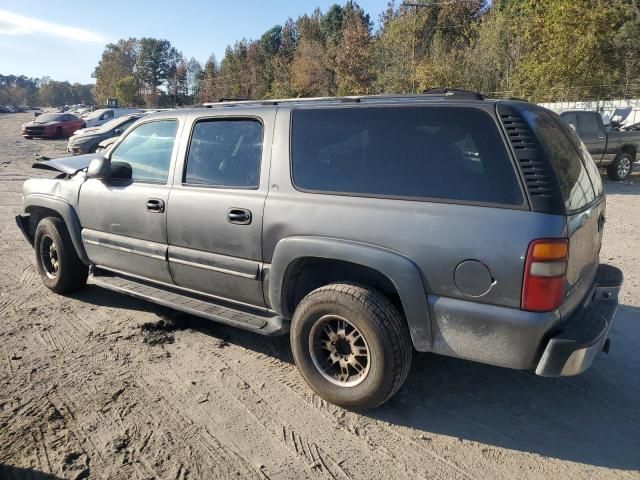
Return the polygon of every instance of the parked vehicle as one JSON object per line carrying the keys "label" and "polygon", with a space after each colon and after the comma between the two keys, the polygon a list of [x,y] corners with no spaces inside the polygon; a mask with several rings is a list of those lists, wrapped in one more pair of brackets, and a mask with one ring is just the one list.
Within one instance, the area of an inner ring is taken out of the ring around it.
{"label": "parked vehicle", "polygon": [[140,113],[140,109],[126,108],[108,108],[96,110],[87,114],[83,117],[87,127],[96,127],[104,124],[113,119],[129,114],[136,113]]}
{"label": "parked vehicle", "polygon": [[39,115],[29,122],[22,125],[22,133],[23,137],[29,139],[35,137],[66,137],[71,135],[75,131],[85,127],[85,121],[71,114],[65,113],[46,113]]}
{"label": "parked vehicle", "polygon": [[129,114],[114,119],[106,123],[99,127],[93,127],[82,129],[77,131],[70,137],[67,148],[68,152],[76,155],[96,152],[101,141],[121,135],[130,125],[142,116],[142,114]]}
{"label": "parked vehicle", "polygon": [[30,179],[23,184],[24,212],[15,219],[35,251],[38,269],[47,288],[63,294],[82,288],[89,277],[100,286],[264,335],[290,334],[294,359],[304,379],[324,399],[347,408],[366,409],[382,404],[399,389],[409,372],[413,348],[548,376],[577,375],[589,367],[600,350],[608,349],[607,335],[617,308],[622,272],[598,261],[606,212],[600,173],[577,135],[555,113],[523,101],[489,100],[473,92],[439,90],[423,95],[225,103],[199,109],[170,111],[143,117],[102,156],[87,155],[41,162],[35,166],[61,172],[57,179]]}
{"label": "parked vehicle", "polygon": [[609,179],[620,181],[628,178],[632,171],[633,164],[637,159],[636,155],[640,145],[640,132],[632,131],[621,131],[605,128],[600,112],[590,111],[566,111],[561,113],[561,117],[574,128],[582,140],[598,167],[606,167]]}

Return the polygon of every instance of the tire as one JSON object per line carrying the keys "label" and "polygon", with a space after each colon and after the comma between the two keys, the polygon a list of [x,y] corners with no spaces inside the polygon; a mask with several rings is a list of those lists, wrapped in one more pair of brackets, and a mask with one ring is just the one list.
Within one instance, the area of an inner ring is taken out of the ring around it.
{"label": "tire", "polygon": [[631,154],[627,153],[620,153],[614,160],[607,168],[607,173],[609,178],[616,181],[621,181],[627,179],[630,175],[632,171],[633,167],[634,160]]}
{"label": "tire", "polygon": [[59,138],[63,137],[63,131],[62,127],[57,127],[56,130],[56,137]]}
{"label": "tire", "polygon": [[[350,410],[365,410],[377,407],[392,397],[405,381],[411,365],[412,345],[406,322],[388,298],[376,291],[365,286],[351,283],[335,283],[318,288],[307,295],[296,308],[292,321],[290,336],[294,360],[302,376],[313,390],[324,399],[334,404]],[[352,362],[355,356],[359,368],[347,364],[345,373],[344,362]],[[368,355],[352,355],[356,350],[363,354],[363,345]],[[327,340],[332,337],[336,342]]]}
{"label": "tire", "polygon": [[78,290],[85,286],[88,274],[88,267],[82,263],[76,252],[65,224],[62,219],[55,217],[46,217],[41,220],[36,229],[34,240],[34,245],[37,267],[43,282],[50,290],[60,294],[70,293]]}
{"label": "tire", "polygon": [[25,136],[22,138],[29,139],[33,139],[33,137],[31,136]]}

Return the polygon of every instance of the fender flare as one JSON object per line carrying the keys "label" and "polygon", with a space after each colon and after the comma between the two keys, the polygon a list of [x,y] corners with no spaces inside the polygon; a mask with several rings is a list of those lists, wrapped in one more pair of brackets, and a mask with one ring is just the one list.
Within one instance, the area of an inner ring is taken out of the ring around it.
{"label": "fender flare", "polygon": [[388,278],[398,292],[405,314],[414,347],[419,351],[429,351],[431,347],[432,337],[427,296],[419,269],[411,260],[391,250],[363,243],[324,237],[299,236],[283,239],[276,245],[269,271],[268,293],[271,306],[277,313],[282,314],[284,310],[285,294],[283,288],[289,266],[297,260],[304,258],[321,258],[344,261],[361,265],[377,271]]}
{"label": "fender flare", "polygon": [[24,197],[23,204],[24,211],[29,214],[37,208],[41,207],[52,210],[59,214],[66,224],[68,231],[77,254],[81,261],[87,265],[91,264],[81,239],[81,228],[79,219],[73,207],[65,200],[47,195],[37,194],[30,194]]}

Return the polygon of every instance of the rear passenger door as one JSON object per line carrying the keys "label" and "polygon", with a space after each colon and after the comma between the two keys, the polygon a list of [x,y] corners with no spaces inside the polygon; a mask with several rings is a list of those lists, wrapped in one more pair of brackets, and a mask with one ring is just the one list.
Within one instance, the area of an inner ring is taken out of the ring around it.
{"label": "rear passenger door", "polygon": [[195,114],[191,117],[189,140],[183,145],[180,157],[182,161],[175,172],[173,189],[170,194],[167,221],[169,247],[168,252],[169,267],[175,283],[182,287],[234,301],[261,307],[265,305],[261,279],[262,269],[262,250],[261,241],[264,204],[267,192],[269,157],[275,110],[265,113],[238,115],[210,115]]}

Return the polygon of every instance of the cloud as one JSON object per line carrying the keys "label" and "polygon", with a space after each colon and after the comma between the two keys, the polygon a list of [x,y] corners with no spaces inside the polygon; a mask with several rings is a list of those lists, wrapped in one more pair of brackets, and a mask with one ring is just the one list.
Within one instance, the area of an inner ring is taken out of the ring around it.
{"label": "cloud", "polygon": [[106,43],[105,38],[99,34],[88,30],[52,23],[12,13],[4,10],[0,10],[0,35],[48,34],[74,40],[81,42],[91,42]]}

